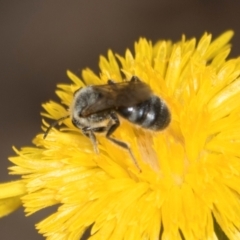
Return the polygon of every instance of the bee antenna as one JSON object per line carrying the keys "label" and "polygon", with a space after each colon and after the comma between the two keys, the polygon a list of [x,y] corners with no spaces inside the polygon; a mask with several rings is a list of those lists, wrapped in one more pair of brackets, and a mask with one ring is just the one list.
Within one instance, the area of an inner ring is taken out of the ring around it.
{"label": "bee antenna", "polygon": [[47,136],[50,130],[54,127],[60,122],[64,120],[66,120],[64,119],[71,117],[68,115],[63,117],[62,117],[58,119],[51,124],[49,126],[44,134],[43,138],[45,139]]}

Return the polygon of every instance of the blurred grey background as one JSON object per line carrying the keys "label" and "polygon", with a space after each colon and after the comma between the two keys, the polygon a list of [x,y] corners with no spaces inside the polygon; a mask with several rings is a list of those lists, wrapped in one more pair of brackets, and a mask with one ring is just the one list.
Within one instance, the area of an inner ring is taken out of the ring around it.
{"label": "blurred grey background", "polygon": [[[70,83],[65,74],[67,69],[79,74],[83,68],[89,67],[98,73],[99,54],[106,54],[109,47],[122,55],[126,48],[133,48],[133,42],[142,35],[154,41],[161,39],[179,40],[184,32],[189,37],[195,36],[199,38],[205,31],[212,32],[215,37],[227,29],[235,29],[232,56],[240,55],[240,1],[232,0],[132,0],[127,1],[119,0],[103,0],[99,1],[87,0],[54,1],[41,0],[5,1],[1,0],[0,5],[0,108],[1,113],[0,124],[0,165],[0,181],[3,182],[14,178],[8,175],[7,168],[10,164],[7,159],[14,154],[11,148],[12,144],[18,147],[30,145],[34,136],[41,131],[41,104],[51,99],[57,99],[55,95],[56,84],[61,82]],[[11,215],[0,220],[0,239],[8,240],[19,239],[43,239],[34,228],[34,224],[49,214],[53,209],[41,212],[26,218],[22,208]]]}

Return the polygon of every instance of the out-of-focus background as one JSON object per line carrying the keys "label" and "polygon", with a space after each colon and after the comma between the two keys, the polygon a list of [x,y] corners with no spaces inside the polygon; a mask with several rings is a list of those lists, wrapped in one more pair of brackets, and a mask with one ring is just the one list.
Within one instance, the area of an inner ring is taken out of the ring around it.
{"label": "out-of-focus background", "polygon": [[[89,67],[98,73],[99,54],[106,54],[109,48],[123,55],[127,47],[133,49],[133,42],[141,36],[145,36],[154,42],[160,39],[166,39],[179,40],[183,32],[188,37],[200,37],[205,31],[213,33],[214,38],[227,29],[232,29],[236,32],[232,42],[233,46],[232,56],[240,56],[240,1],[228,0],[136,0],[124,1],[120,0],[82,1],[73,0],[69,1],[60,0],[56,1],[46,0],[29,0],[21,1],[14,0],[10,1],[0,1],[0,111],[1,115],[0,122],[0,182],[16,178],[8,175],[7,168],[10,164],[7,157],[13,155],[12,145],[18,147],[30,145],[34,136],[41,131],[41,104],[51,99],[57,100],[55,94],[56,84],[61,82],[69,83],[66,74],[66,68],[80,75],[82,69]],[[22,207],[11,215],[0,220],[0,238],[5,240],[22,239],[26,240],[31,239],[38,240],[43,239],[34,228],[34,224],[49,214],[52,210],[43,211],[32,216],[25,218]]]}

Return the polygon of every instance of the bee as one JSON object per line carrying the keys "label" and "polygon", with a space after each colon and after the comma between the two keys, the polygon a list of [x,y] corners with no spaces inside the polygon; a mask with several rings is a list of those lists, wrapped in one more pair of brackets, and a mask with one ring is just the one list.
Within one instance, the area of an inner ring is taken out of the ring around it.
{"label": "bee", "polygon": [[171,116],[169,109],[166,104],[161,98],[154,94],[148,85],[140,80],[137,76],[132,76],[132,78],[128,81],[117,83],[109,79],[107,84],[99,85],[92,85],[80,88],[74,93],[73,99],[69,110],[70,114],[57,120],[51,125],[48,128],[44,135],[45,139],[51,128],[55,126],[58,122],[70,117],[74,126],[81,130],[84,135],[91,139],[95,153],[98,153],[97,141],[95,133],[105,133],[106,138],[115,144],[127,150],[130,154],[136,166],[140,170],[139,166],[128,144],[121,140],[117,139],[111,136],[120,125],[119,115],[132,123],[138,125],[143,128],[155,131],[163,130],[170,124]]}

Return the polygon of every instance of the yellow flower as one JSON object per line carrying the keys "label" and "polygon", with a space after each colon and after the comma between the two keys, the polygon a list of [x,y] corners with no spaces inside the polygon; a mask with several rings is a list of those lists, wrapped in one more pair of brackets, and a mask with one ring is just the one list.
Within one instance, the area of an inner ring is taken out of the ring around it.
{"label": "yellow flower", "polygon": [[[91,227],[91,239],[116,240],[126,239],[130,240],[141,239],[145,240],[168,239],[218,239],[216,225],[231,239],[240,239],[240,100],[240,58],[226,59],[230,51],[229,41],[233,34],[230,30],[212,42],[210,34],[205,34],[197,43],[195,39],[186,40],[184,35],[180,42],[160,41],[154,44],[142,38],[135,45],[135,55],[128,49],[124,56],[115,55],[109,50],[107,58],[100,57],[100,76],[87,69],[82,72],[82,80],[71,72],[67,73],[73,84],[59,84],[56,92],[61,100],[61,104],[52,101],[43,105],[46,111],[43,115],[48,118],[56,120],[69,114],[68,109],[73,98],[73,94],[78,88],[93,84],[105,84],[109,78],[118,83],[135,75],[150,86],[152,90],[166,102],[171,112],[171,123],[165,130],[158,132],[149,131],[121,119],[121,125],[114,133],[115,138],[128,143],[140,167],[141,171],[134,164],[130,155],[127,151],[113,144],[103,136],[97,136],[100,153],[95,155],[91,141],[72,125],[70,117],[64,120],[59,130],[52,128],[45,140],[40,133],[34,140],[35,147],[26,147],[16,151],[17,155],[9,159],[16,165],[10,168],[12,174],[22,175],[22,183],[26,188],[19,195],[24,194],[22,200],[27,216],[50,205],[60,204],[58,211],[36,225],[37,229],[49,240],[80,239],[87,228]],[[49,125],[44,121],[44,130]]]}

